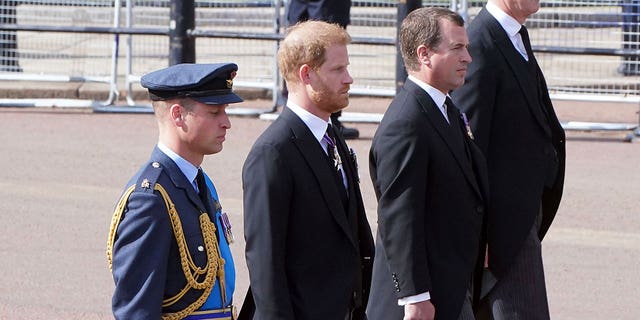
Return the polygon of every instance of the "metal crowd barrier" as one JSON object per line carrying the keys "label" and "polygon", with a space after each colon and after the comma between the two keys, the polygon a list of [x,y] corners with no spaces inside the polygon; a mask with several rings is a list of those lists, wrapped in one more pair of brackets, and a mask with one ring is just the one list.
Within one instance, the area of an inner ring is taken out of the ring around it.
{"label": "metal crowd barrier", "polygon": [[[0,81],[29,81],[93,83],[104,86],[108,95],[104,100],[62,99],[0,99],[0,105],[25,106],[67,105],[71,107],[90,106],[98,112],[151,112],[145,98],[139,95],[139,79],[142,74],[169,64],[169,0],[34,0],[30,1],[0,0],[0,55],[2,64],[19,65],[20,70],[8,70],[0,66]],[[547,79],[552,98],[591,101],[615,101],[640,105],[640,73],[621,74],[619,69],[627,65],[633,71],[640,67],[640,53],[638,0],[608,0],[578,1],[552,0],[543,3],[541,10],[527,21],[538,59]],[[281,83],[275,58],[278,42],[283,36],[284,7],[288,4],[279,0],[243,0],[205,1],[197,0],[195,26],[188,34],[197,40],[196,52],[199,63],[235,61],[242,67],[235,82],[237,87],[251,88],[271,93],[272,105],[258,110],[234,110],[237,114],[255,116],[276,111]],[[389,97],[395,94],[397,2],[389,0],[353,1],[349,31],[354,40],[349,49],[351,57],[351,72],[354,79],[351,94]],[[422,1],[423,6],[433,5],[450,7],[471,21],[485,2],[460,0],[442,1]],[[573,121],[562,124],[568,130],[614,130],[631,131],[640,136],[637,124],[586,123]],[[344,121],[361,122],[377,122],[381,114],[351,114],[344,112]]]}

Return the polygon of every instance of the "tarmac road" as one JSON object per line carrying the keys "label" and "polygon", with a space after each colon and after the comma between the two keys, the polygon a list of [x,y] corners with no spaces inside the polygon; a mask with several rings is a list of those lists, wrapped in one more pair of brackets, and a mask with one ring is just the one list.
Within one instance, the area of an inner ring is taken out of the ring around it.
{"label": "tarmac road", "polygon": [[[129,178],[148,157],[158,137],[154,118],[147,114],[94,114],[89,111],[47,108],[1,108],[0,113],[1,176],[0,181],[0,319],[111,319],[110,306],[113,283],[106,263],[105,246],[113,207]],[[640,144],[621,142],[627,132],[569,132],[567,147],[567,176],[562,206],[543,246],[552,319],[639,319],[640,278],[637,271],[640,265]],[[215,182],[224,208],[230,215],[237,241],[232,248],[238,271],[236,300],[240,305],[248,283],[243,251],[242,218],[241,166],[252,143],[269,123],[258,119],[234,117],[223,153],[207,157],[203,166]],[[556,101],[556,109],[561,119],[588,121],[638,123],[638,105]],[[374,230],[376,225],[376,204],[368,173],[368,151],[376,124],[356,124],[362,135],[361,139],[347,141],[359,156],[362,189],[369,220]],[[353,98],[349,111],[383,112],[390,99]],[[270,101],[251,100],[244,106],[269,108]]]}

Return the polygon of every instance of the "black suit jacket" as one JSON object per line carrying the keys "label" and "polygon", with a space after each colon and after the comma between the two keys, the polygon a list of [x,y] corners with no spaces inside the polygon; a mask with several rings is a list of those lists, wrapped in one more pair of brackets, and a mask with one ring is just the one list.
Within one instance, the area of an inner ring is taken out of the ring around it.
{"label": "black suit jacket", "polygon": [[487,187],[485,160],[481,153],[464,131],[461,117],[456,109],[449,108],[450,126],[429,95],[415,83],[409,80],[395,98],[386,112],[373,140],[370,155],[370,172],[378,202],[378,235],[370,301],[367,313],[369,319],[376,320],[403,319],[403,308],[397,305],[397,299],[429,291],[438,319],[457,319],[472,279],[474,266],[478,258]]}
{"label": "black suit jacket", "polygon": [[[489,264],[491,271],[499,277],[508,269],[530,231],[542,205],[542,221],[539,234],[541,240],[550,226],[560,203],[563,188],[565,161],[565,135],[554,111],[542,73],[536,62],[534,72],[530,72],[526,61],[516,50],[504,30],[484,7],[469,26],[470,52],[473,59],[468,68],[465,85],[453,92],[454,101],[469,116],[477,141],[488,161],[491,193],[488,233],[489,249]],[[558,168],[555,178],[545,184],[552,165]]]}
{"label": "black suit jacket", "polygon": [[250,284],[256,308],[254,319],[343,319],[349,309],[360,304],[359,313],[363,316],[368,294],[373,255],[373,241],[369,225],[367,221],[357,179],[357,170],[342,138],[337,139],[349,185],[349,197],[347,203],[343,203],[340,192],[344,192],[336,183],[333,170],[321,146],[301,119],[287,107],[265,131],[254,144],[246,160],[243,171],[244,205],[244,220],[246,244],[246,256],[250,279]]}

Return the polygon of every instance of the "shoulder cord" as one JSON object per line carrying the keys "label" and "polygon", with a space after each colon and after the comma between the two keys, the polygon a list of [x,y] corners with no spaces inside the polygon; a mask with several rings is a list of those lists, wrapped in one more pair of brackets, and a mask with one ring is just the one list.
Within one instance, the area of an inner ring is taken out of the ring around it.
{"label": "shoulder cord", "polygon": [[[182,319],[203,305],[209,296],[214,286],[216,275],[219,280],[222,301],[226,301],[226,291],[224,279],[224,267],[225,261],[220,254],[216,234],[216,226],[209,218],[208,213],[202,213],[199,218],[208,262],[204,268],[197,267],[193,261],[187,246],[180,219],[174,205],[165,189],[161,185],[156,183],[154,189],[159,191],[165,202],[172,225],[173,230],[177,243],[182,267],[187,283],[183,289],[176,295],[163,301],[162,307],[170,306],[178,301],[191,289],[204,290],[203,294],[193,303],[181,311],[162,315],[162,319]],[[135,189],[135,184],[126,190],[115,209],[111,224],[107,246],[107,257],[110,270],[112,270],[112,251],[116,232],[128,198]],[[198,277],[205,275],[202,281],[198,283]]]}

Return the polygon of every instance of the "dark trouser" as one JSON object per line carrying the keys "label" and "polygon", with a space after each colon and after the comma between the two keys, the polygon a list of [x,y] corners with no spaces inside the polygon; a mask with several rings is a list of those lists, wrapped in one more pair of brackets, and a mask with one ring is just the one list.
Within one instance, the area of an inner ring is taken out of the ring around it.
{"label": "dark trouser", "polygon": [[483,299],[481,307],[477,315],[477,319],[510,320],[550,320],[541,249],[541,244],[538,233],[541,218],[541,214],[530,230],[529,235],[525,241],[521,250],[514,262],[503,278],[496,280],[490,273],[483,280],[483,286],[495,284]]}

